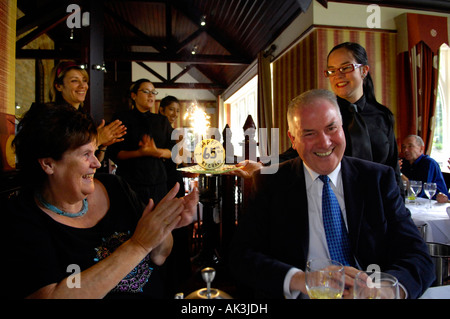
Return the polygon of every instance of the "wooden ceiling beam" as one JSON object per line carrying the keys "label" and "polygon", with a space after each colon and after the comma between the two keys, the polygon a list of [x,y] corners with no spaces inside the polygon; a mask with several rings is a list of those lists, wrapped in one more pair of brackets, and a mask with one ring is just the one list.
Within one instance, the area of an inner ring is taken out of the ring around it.
{"label": "wooden ceiling beam", "polygon": [[[199,54],[187,56],[183,55],[172,55],[156,53],[138,52],[105,52],[105,61],[122,61],[145,62],[157,62],[178,63],[201,64],[230,65],[249,65],[252,61],[247,60],[240,57],[217,55],[203,55]],[[16,51],[16,59],[78,59],[81,57],[79,52],[74,52],[73,50],[61,51],[57,50],[35,49],[20,49]]]}
{"label": "wooden ceiling beam", "polygon": [[[205,27],[201,27],[202,31],[203,30],[224,48],[234,56],[245,56],[245,53],[240,51],[238,44],[234,43],[225,35],[221,32],[211,27],[207,23]],[[192,7],[187,4],[184,0],[172,0],[171,3],[178,11],[182,13],[188,18],[195,24],[198,25],[201,18],[203,14],[199,12]]]}
{"label": "wooden ceiling beam", "polygon": [[70,59],[77,60],[81,60],[81,50],[60,50],[38,49],[16,49],[16,59],[39,59],[44,60],[48,59],[52,60],[60,60],[65,59],[72,60]]}
{"label": "wooden ceiling beam", "polygon": [[173,78],[169,81],[173,83],[174,83],[185,74],[190,71],[193,67],[193,65],[189,65],[187,66],[179,73]]}
{"label": "wooden ceiling beam", "polygon": [[321,4],[323,7],[328,8],[328,0],[317,0],[317,2]]}
{"label": "wooden ceiling beam", "polygon": [[156,77],[161,81],[166,82],[167,80],[157,72],[152,69],[152,68],[148,66],[143,62],[136,62],[137,64]]}
{"label": "wooden ceiling beam", "polygon": [[54,16],[53,16],[49,19],[47,19],[44,23],[40,24],[37,28],[32,31],[24,36],[20,38],[16,41],[16,49],[20,49],[35,39],[44,34],[47,33],[55,27],[67,19],[67,17],[72,13],[66,13],[62,15],[59,14]]}
{"label": "wooden ceiling beam", "polygon": [[178,89],[182,88],[191,89],[201,89],[218,90],[222,90],[226,89],[226,86],[220,84],[210,83],[175,83],[169,82],[171,83],[152,82],[153,83],[156,89],[173,89],[178,88]]}
{"label": "wooden ceiling beam", "polygon": [[194,32],[184,40],[180,43],[179,42],[173,50],[174,52],[178,53],[188,44],[202,34],[205,30],[199,28],[199,29]]}
{"label": "wooden ceiling beam", "polygon": [[147,44],[148,45],[153,47],[160,52],[165,52],[168,48],[155,41],[153,41],[151,37],[150,37],[132,24],[126,20],[121,16],[105,6],[105,7],[104,11],[119,23],[126,27],[128,29],[133,33],[144,40]]}
{"label": "wooden ceiling beam", "polygon": [[38,9],[32,12],[27,13],[22,17],[17,20],[16,25],[16,36],[19,37],[22,35],[39,26],[49,24],[49,21],[57,21],[63,17],[64,18],[71,14],[66,12],[68,1],[62,1],[61,3],[47,6]]}
{"label": "wooden ceiling beam", "polygon": [[227,65],[249,65],[252,61],[239,57],[224,55],[204,55],[200,54],[190,55],[192,54],[186,55],[164,54],[141,52],[105,52],[105,60],[135,61],[150,62],[186,63],[193,64],[204,64]]}

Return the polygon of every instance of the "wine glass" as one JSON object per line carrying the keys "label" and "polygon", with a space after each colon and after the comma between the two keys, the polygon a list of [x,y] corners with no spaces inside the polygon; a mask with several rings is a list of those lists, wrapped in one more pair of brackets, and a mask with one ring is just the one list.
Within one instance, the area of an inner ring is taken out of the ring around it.
{"label": "wine glass", "polygon": [[340,263],[336,261],[328,259],[314,259],[307,262],[305,276],[306,286],[308,294],[311,299],[338,299],[342,298],[345,286],[345,279],[344,266]]}
{"label": "wine glass", "polygon": [[362,271],[357,273],[354,280],[353,295],[353,299],[399,299],[399,284],[397,278],[387,273],[381,272],[366,272]]}
{"label": "wine glass", "polygon": [[425,184],[424,182],[423,188],[426,195],[429,199],[429,203],[428,208],[431,209],[432,207],[432,197],[435,195],[437,186],[436,183],[430,182],[426,182]]}
{"label": "wine glass", "polygon": [[416,205],[420,205],[419,203],[414,200],[416,199],[418,194],[421,192],[422,188],[422,181],[418,181],[410,180],[410,188],[412,195],[412,197],[410,197],[410,204]]}

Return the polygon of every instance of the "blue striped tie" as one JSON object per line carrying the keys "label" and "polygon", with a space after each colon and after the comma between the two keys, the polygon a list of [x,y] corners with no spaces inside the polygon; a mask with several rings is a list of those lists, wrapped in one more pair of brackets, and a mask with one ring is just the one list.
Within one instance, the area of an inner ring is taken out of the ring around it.
{"label": "blue striped tie", "polygon": [[322,197],[322,210],[324,227],[329,251],[331,258],[345,265],[352,265],[352,258],[347,231],[343,219],[338,201],[334,193],[329,184],[329,178],[325,175],[320,175],[319,178],[324,183]]}

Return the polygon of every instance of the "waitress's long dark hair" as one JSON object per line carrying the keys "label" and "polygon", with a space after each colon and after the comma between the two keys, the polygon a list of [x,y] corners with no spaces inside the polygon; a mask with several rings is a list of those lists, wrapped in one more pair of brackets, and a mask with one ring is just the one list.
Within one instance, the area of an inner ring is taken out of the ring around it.
{"label": "waitress's long dark hair", "polygon": [[[137,94],[140,87],[142,83],[152,83],[149,79],[143,78],[140,79],[132,83],[129,90],[130,96],[131,94],[132,93]],[[135,108],[136,106],[135,100],[131,99],[132,108]]]}
{"label": "waitress's long dark hair", "polygon": [[[341,48],[344,48],[351,52],[357,63],[365,65],[369,65],[367,53],[365,49],[360,44],[352,42],[345,42],[335,46],[329,53],[327,57],[327,62],[331,53]],[[375,97],[373,81],[371,76],[369,71],[363,81],[363,91],[365,96],[367,100],[370,100],[376,102],[376,98]]]}

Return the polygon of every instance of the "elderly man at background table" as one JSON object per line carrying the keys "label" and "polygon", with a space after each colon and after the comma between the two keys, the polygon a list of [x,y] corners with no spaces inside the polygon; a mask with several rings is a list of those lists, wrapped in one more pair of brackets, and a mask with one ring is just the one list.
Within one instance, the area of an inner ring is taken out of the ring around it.
{"label": "elderly man at background table", "polygon": [[289,138],[300,157],[283,163],[275,174],[254,174],[256,188],[249,205],[249,210],[239,223],[231,250],[231,270],[244,291],[253,290],[256,297],[273,298],[297,298],[301,293],[306,294],[304,271],[307,260],[314,258],[331,258],[322,217],[322,179],[326,175],[330,177],[330,185],[338,200],[344,233],[348,235],[350,265],[345,267],[347,290],[343,297],[351,297],[351,290],[356,273],[374,264],[378,265],[383,272],[387,272],[397,277],[402,286],[403,297],[418,298],[434,281],[434,268],[426,246],[404,205],[393,169],[388,166],[355,158],[343,156],[346,145],[339,108],[334,95],[327,90],[312,90],[304,93],[291,102],[288,109]]}
{"label": "elderly man at background table", "polygon": [[[436,195],[432,198],[437,200],[440,203],[444,203],[448,201],[448,193],[446,184],[442,173],[438,163],[428,155],[424,155],[424,143],[421,137],[416,135],[408,135],[404,140],[402,144],[402,150],[404,157],[401,166],[401,172],[407,179],[412,180],[426,182],[432,182],[436,183],[437,188]],[[422,190],[418,197],[427,198],[423,190]]]}

